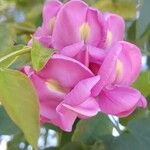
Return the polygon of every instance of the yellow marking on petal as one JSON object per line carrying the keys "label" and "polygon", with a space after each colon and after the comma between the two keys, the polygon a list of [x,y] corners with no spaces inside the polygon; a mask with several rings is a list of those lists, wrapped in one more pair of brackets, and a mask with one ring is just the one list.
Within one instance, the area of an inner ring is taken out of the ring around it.
{"label": "yellow marking on petal", "polygon": [[123,70],[123,66],[122,62],[118,59],[116,63],[116,79],[118,79],[122,76]]}
{"label": "yellow marking on petal", "polygon": [[59,84],[60,83],[55,80],[51,80],[51,79],[47,81],[46,84],[49,90],[53,90],[52,91],[64,93],[65,92],[63,87]]}
{"label": "yellow marking on petal", "polygon": [[52,17],[49,22],[50,31],[52,34],[55,24],[55,22],[56,18],[54,17]]}
{"label": "yellow marking on petal", "polygon": [[111,42],[112,44],[112,34],[108,29],[107,34],[106,41],[106,45],[107,47],[110,46]]}
{"label": "yellow marking on petal", "polygon": [[83,42],[87,42],[90,35],[91,30],[89,24],[87,23],[83,23],[80,27],[79,32],[80,30],[81,39],[85,41]]}

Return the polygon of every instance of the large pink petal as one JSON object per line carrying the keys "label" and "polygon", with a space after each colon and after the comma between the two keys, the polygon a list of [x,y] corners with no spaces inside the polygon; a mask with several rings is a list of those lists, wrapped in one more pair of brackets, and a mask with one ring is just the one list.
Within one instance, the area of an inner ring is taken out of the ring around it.
{"label": "large pink petal", "polygon": [[79,105],[75,106],[67,105],[69,104],[62,103],[63,106],[71,110],[76,113],[77,113],[78,117],[81,118],[85,118],[83,119],[94,116],[100,111],[98,103],[96,99],[92,97],[89,97],[89,98],[84,101],[84,102]]}
{"label": "large pink petal", "polygon": [[60,1],[56,0],[49,0],[47,1],[46,1],[44,6],[43,9],[43,25],[42,23],[43,28],[45,28],[47,32],[51,34],[50,31],[51,33],[50,28],[50,19],[54,17],[56,17],[57,14],[62,5],[62,3]]}
{"label": "large pink petal", "polygon": [[111,35],[108,34],[108,36],[111,36],[106,38],[110,38],[110,41],[106,41],[110,43],[106,43],[108,48],[111,44],[121,40],[123,40],[124,36],[125,28],[125,24],[124,19],[120,16],[115,14],[109,13],[108,13],[104,14],[104,15],[107,25],[107,31],[110,32]]}
{"label": "large pink petal", "polygon": [[141,93],[135,89],[128,87],[119,87],[115,86],[117,87],[108,88],[102,91],[101,92],[99,96],[99,105],[102,112],[109,114],[115,115],[121,117],[126,116],[133,112],[134,110],[138,105],[139,101],[141,97]]}
{"label": "large pink petal", "polygon": [[49,119],[49,121],[54,118],[57,118],[56,108],[63,99],[65,95],[65,93],[61,93],[56,91],[50,90],[50,88],[48,88],[46,83],[44,79],[41,78],[35,74],[31,67],[27,66],[23,68],[22,71],[24,73],[30,78],[37,92],[39,98],[40,106],[40,115],[45,118]]}
{"label": "large pink petal", "polygon": [[86,21],[88,24],[90,28],[90,32],[88,41],[86,42],[89,44],[96,47],[103,48],[105,43],[106,36],[105,21],[103,16],[98,10],[91,8],[89,8],[87,12]]}
{"label": "large pink petal", "polygon": [[77,116],[77,114],[71,110],[61,105],[61,101],[62,101],[65,95],[65,93],[61,93],[56,91],[50,90],[47,86],[44,79],[41,78],[37,76],[34,72],[31,67],[27,66],[20,70],[25,73],[32,81],[34,85],[36,90],[39,97],[40,107],[40,117],[41,123],[52,123],[60,128],[65,131],[70,131],[72,130],[72,126]]}
{"label": "large pink petal", "polygon": [[[140,51],[138,47],[133,44],[124,41],[120,41],[115,44],[109,49],[108,48],[108,53],[105,58],[103,63],[102,64],[98,74],[101,76],[101,79],[97,86],[96,86],[94,90],[97,95],[103,87],[107,85],[115,84],[124,85],[131,85],[137,78],[140,72],[141,68],[141,58],[142,56]],[[118,64],[119,62],[119,67],[117,66]],[[119,73],[118,71],[119,68]]]}
{"label": "large pink petal", "polygon": [[43,124],[47,123],[51,123],[57,126],[63,130],[67,132],[68,132],[72,131],[72,127],[76,118],[77,118],[77,114],[75,113],[71,110],[67,108],[60,104],[59,104],[56,109],[56,117],[54,118],[50,118],[52,119],[47,118],[44,116],[40,116],[41,120],[41,121]]}
{"label": "large pink petal", "polygon": [[56,109],[58,116],[59,117],[51,121],[65,131],[70,132],[72,129],[73,124],[75,120],[77,117],[77,113],[76,113],[69,109],[65,107],[61,104],[59,105],[58,105]]}
{"label": "large pink petal", "polygon": [[85,79],[81,81],[75,86],[71,92],[66,95],[63,102],[62,103],[63,106],[68,109],[71,110],[76,113],[78,117],[83,118],[85,118],[96,115],[99,110],[99,107],[97,102],[96,99],[95,99],[91,97],[92,95],[91,91],[95,84],[99,81],[100,77],[98,76],[96,76],[91,78]]}
{"label": "large pink petal", "polygon": [[80,32],[79,30],[81,25],[86,21],[86,15],[88,7],[87,6],[84,2],[77,0],[72,0],[65,4],[59,12],[56,21],[55,28],[53,32],[54,33],[53,36],[52,42],[54,46],[54,48],[60,50],[67,46],[71,45],[75,43],[77,43],[81,41]]}
{"label": "large pink petal", "polygon": [[65,47],[61,50],[60,49],[60,54],[62,54],[69,57],[75,57],[81,50],[82,52],[82,50],[84,46],[84,42],[78,42],[80,43],[76,43]]}
{"label": "large pink petal", "polygon": [[71,58],[65,56],[59,55],[54,55],[48,62],[44,68],[43,68],[41,72],[38,73],[41,77],[48,80],[48,79],[52,79],[57,81],[62,85],[60,86],[67,87],[74,87],[80,80],[94,76],[93,75],[93,74],[89,69],[79,62]]}
{"label": "large pink petal", "polygon": [[141,107],[146,108],[147,106],[147,101],[143,95],[142,95],[138,103],[138,106]]}
{"label": "large pink petal", "polygon": [[90,58],[90,62],[97,63],[98,64],[102,62],[104,60],[105,56],[105,51],[102,49],[95,47],[91,45],[87,45],[87,50],[89,54]]}
{"label": "large pink petal", "polygon": [[128,42],[122,41],[120,42],[119,42],[122,46],[122,50],[119,56],[119,60],[121,61],[123,66],[123,70],[122,77],[119,79],[121,80],[115,81],[119,84],[124,84],[129,85],[133,83],[137,78],[141,70],[141,61],[142,55],[139,48],[135,45]]}
{"label": "large pink petal", "polygon": [[120,48],[122,48],[120,44],[115,44],[115,45],[111,47],[108,51],[108,53],[107,53],[105,58],[102,64],[98,73],[99,74],[101,78],[98,84],[94,87],[93,92],[95,95],[96,96],[97,96],[104,86],[109,85],[114,81],[115,73],[115,69],[116,63],[118,56],[120,53],[122,49]]}
{"label": "large pink petal", "polygon": [[85,101],[86,101],[87,98],[91,96],[92,96],[91,89],[92,91],[92,89],[100,79],[100,76],[96,76],[86,79],[80,81],[72,90],[72,91],[67,94],[64,99],[63,103],[65,103],[72,106],[76,106],[79,105]]}

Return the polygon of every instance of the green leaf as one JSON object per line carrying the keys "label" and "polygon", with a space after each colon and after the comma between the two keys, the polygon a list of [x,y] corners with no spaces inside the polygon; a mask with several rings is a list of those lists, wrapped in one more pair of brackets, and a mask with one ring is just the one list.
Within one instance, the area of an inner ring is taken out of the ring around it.
{"label": "green leaf", "polygon": [[17,60],[16,59],[21,57],[22,58],[21,62],[22,60],[23,62],[24,58],[20,56],[30,53],[31,48],[30,47],[22,46],[14,46],[16,47],[12,47],[7,50],[2,50],[0,53],[0,68],[6,68],[12,65],[13,62]]}
{"label": "green leaf", "polygon": [[104,135],[111,134],[112,132],[113,126],[110,120],[107,115],[101,114],[100,114],[96,115],[96,116],[86,120],[83,120],[79,121],[76,127],[76,131],[75,129],[72,139],[72,141],[77,141],[82,142],[86,144],[94,144],[96,140],[100,138],[100,137]]}
{"label": "green leaf", "polygon": [[149,117],[145,117],[137,119],[131,120],[128,124],[126,130],[118,137],[114,137],[111,135],[110,135],[103,137],[99,140],[101,140],[100,146],[104,149],[99,149],[102,150],[149,150],[150,140],[150,126],[149,128],[150,122],[150,117],[148,116]]}
{"label": "green leaf", "polygon": [[127,40],[132,41],[130,42],[134,42],[136,39],[136,22],[138,21],[133,21],[130,27],[128,28],[127,33]]}
{"label": "green leaf", "polygon": [[48,49],[44,47],[37,41],[33,38],[33,43],[31,52],[31,56],[33,68],[37,71],[40,71],[45,65],[54,52],[52,49]]}
{"label": "green leaf", "polygon": [[113,144],[113,149],[109,149],[112,150],[142,150],[149,150],[150,140],[150,130],[149,126],[150,122],[150,118],[148,117],[144,118],[142,118],[130,121],[128,125],[127,126],[128,132],[124,132],[121,136],[116,138]]}
{"label": "green leaf", "polygon": [[31,65],[31,57],[30,53],[26,53],[28,54],[24,54],[17,57],[16,61],[11,64],[9,68],[13,69],[17,69],[22,67],[26,65]]}
{"label": "green leaf", "polygon": [[43,149],[45,150],[59,150],[59,148],[55,147],[49,147],[47,148]]}
{"label": "green leaf", "polygon": [[150,27],[150,15],[149,11],[150,1],[148,0],[142,0],[139,2],[141,2],[140,6],[141,6],[140,12],[140,16],[137,21],[137,38],[141,37],[142,35],[148,27],[149,25]]}
{"label": "green leaf", "polygon": [[[11,53],[19,50],[23,48],[25,46],[19,45],[18,46],[14,46],[6,49],[4,50],[0,50],[0,58],[1,58]],[[8,59],[3,61],[3,62],[0,63],[0,68],[6,68],[10,66],[13,62],[17,60],[18,56],[14,56],[14,57]]]}
{"label": "green leaf", "polygon": [[149,70],[150,68],[150,56],[147,56],[147,63]]}
{"label": "green leaf", "polygon": [[146,72],[142,72],[139,77],[136,81],[133,86],[139,90],[145,97],[148,97],[150,94],[150,89],[149,91],[150,87],[150,71],[144,71]]}
{"label": "green leaf", "polygon": [[20,150],[19,145],[20,143],[25,141],[23,133],[21,131],[21,133],[14,135],[13,139],[12,140],[8,142],[7,150]]}
{"label": "green leaf", "polygon": [[132,113],[132,114],[126,117],[120,118],[119,121],[122,125],[126,126],[129,122],[129,121],[140,118],[146,117],[149,113],[148,114],[149,110],[148,109],[138,108]]}
{"label": "green leaf", "polygon": [[107,12],[112,12],[118,14],[122,16],[126,19],[134,19],[136,16],[136,3],[132,0],[118,0],[114,2],[111,0],[102,0],[98,1],[95,5],[96,7],[102,11]]}
{"label": "green leaf", "polygon": [[71,142],[67,144],[63,146],[64,147],[59,150],[90,150],[87,148],[89,147],[83,144],[84,143],[75,142]]}
{"label": "green leaf", "polygon": [[22,73],[18,71],[8,70],[4,69],[0,69],[0,99],[8,114],[12,119],[24,133],[25,137],[30,144],[36,149],[38,137],[39,137],[39,132],[40,128],[39,121],[39,112],[38,99],[36,93],[32,84],[30,80]]}
{"label": "green leaf", "polygon": [[21,131],[20,130],[19,128],[18,128],[7,114],[3,107],[1,105],[0,107],[0,134],[3,135],[10,135],[15,134]]}

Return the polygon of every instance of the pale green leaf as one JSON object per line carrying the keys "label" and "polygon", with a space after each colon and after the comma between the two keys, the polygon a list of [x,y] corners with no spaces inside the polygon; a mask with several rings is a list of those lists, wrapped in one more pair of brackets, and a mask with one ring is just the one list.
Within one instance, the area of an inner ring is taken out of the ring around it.
{"label": "pale green leaf", "polygon": [[31,58],[33,67],[36,71],[40,71],[45,65],[54,52],[52,49],[48,49],[44,47],[37,41],[33,38],[33,43],[31,53]]}
{"label": "pale green leaf", "polygon": [[100,10],[106,12],[110,12],[118,14],[122,16],[126,19],[134,19],[136,16],[136,3],[132,0],[118,0],[114,2],[111,0],[101,0],[99,1],[95,4],[95,8],[96,7]]}
{"label": "pale green leaf", "polygon": [[39,122],[39,112],[38,99],[36,93],[32,84],[30,80],[22,73],[18,71],[2,69],[0,71],[0,97],[2,104],[5,108],[8,114],[11,118],[22,130],[28,142],[35,148],[36,148],[39,135],[39,131],[40,127]]}

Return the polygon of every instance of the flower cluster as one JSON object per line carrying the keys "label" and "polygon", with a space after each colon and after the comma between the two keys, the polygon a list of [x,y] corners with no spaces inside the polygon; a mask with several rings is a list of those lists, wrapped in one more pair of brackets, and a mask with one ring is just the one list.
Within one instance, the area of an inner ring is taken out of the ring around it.
{"label": "flower cluster", "polygon": [[[40,118],[42,123],[51,123],[66,131],[71,131],[73,123],[77,117],[83,119],[94,116],[99,112],[114,115],[121,117],[126,116],[133,112],[136,107],[146,107],[147,103],[146,100],[139,91],[131,87],[132,83],[136,80],[140,72],[141,66],[141,53],[139,48],[133,44],[123,41],[125,28],[125,24],[122,17],[111,13],[103,13],[95,9],[88,6],[87,4],[80,0],[72,0],[64,4],[55,0],[50,0],[45,3],[43,10],[43,21],[42,26],[38,28],[34,35],[35,39],[36,39],[47,48],[54,48],[56,52],[41,71],[37,72],[29,66],[25,66],[22,70],[31,80],[35,87],[39,97],[40,109]],[[32,39],[28,44],[32,46]]]}

